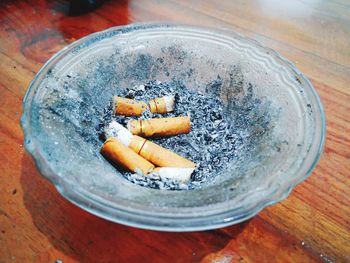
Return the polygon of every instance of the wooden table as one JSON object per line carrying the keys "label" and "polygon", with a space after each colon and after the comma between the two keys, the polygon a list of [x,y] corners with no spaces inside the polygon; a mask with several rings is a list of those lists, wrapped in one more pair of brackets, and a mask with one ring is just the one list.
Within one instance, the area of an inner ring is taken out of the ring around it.
{"label": "wooden table", "polygon": [[[224,1],[159,1],[155,0],[135,1],[109,1],[93,12],[78,16],[68,16],[69,4],[61,0],[35,0],[19,1],[1,0],[0,7],[0,151],[0,262],[71,262],[306,262],[350,262],[350,78],[350,2],[346,0],[300,0],[280,1],[276,0]],[[31,158],[23,148],[23,134],[19,124],[22,99],[31,80],[46,60],[69,43],[88,34],[116,25],[155,20],[163,20],[230,28],[279,51],[310,78],[321,98],[325,108],[327,120],[327,137],[324,154],[311,176],[294,190],[287,200],[265,209],[254,218],[238,225],[212,231],[185,233],[166,233],[142,230],[109,222],[87,213],[71,204],[59,195],[53,186],[40,176]]]}

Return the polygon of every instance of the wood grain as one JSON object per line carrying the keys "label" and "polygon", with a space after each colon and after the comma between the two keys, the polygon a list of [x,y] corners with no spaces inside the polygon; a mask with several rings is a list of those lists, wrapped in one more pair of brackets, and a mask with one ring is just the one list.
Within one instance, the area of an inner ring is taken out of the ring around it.
{"label": "wood grain", "polygon": [[[0,262],[53,262],[57,259],[67,262],[319,262],[350,262],[350,34],[350,3],[346,0],[328,1],[324,0],[284,1],[271,0],[229,1],[160,1],[156,0],[134,1],[109,1],[95,11],[79,16],[68,16],[69,4],[62,0],[28,0],[24,1],[1,1],[0,9],[0,152]],[[31,80],[46,60],[63,47],[77,39],[89,34],[112,26],[154,20],[160,21],[164,20],[192,24],[230,28],[275,49],[292,61],[310,78],[321,98],[325,108],[327,120],[327,135],[324,153],[312,175],[295,189],[285,201],[264,210],[251,220],[237,225],[212,231],[184,233],[165,233],[141,230],[112,223],[96,217],[74,206],[61,197],[50,183],[40,176],[33,161],[23,149],[23,134],[19,125],[22,99]]]}

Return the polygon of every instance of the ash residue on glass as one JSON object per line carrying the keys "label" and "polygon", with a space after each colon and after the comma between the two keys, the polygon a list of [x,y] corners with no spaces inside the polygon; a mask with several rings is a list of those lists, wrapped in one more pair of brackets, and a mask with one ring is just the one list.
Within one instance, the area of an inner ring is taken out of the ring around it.
{"label": "ash residue on glass", "polygon": [[[50,84],[45,88],[50,92],[50,96],[38,106],[41,118],[45,118],[48,119],[57,117],[56,120],[74,129],[75,132],[79,134],[82,140],[97,149],[100,145],[100,141],[96,133],[104,119],[105,112],[104,105],[109,104],[109,99],[102,96],[97,96],[97,94],[102,93],[104,89],[103,85],[99,86],[93,86],[93,82],[83,78],[77,77],[72,78],[72,76],[68,75],[66,77],[66,81],[63,82],[63,86],[58,85],[59,81],[55,79],[50,80]],[[102,83],[102,79],[105,74],[101,74],[100,78]],[[80,87],[80,89],[72,88],[74,87]]]}
{"label": "ash residue on glass", "polygon": [[[195,162],[198,166],[189,185],[178,184],[171,180],[163,180],[157,176],[145,177],[126,172],[122,174],[129,180],[143,186],[160,189],[191,189],[199,187],[203,183],[211,180],[226,168],[229,162],[242,158],[242,153],[252,152],[257,141],[269,128],[270,117],[259,110],[262,103],[259,99],[253,99],[253,90],[250,83],[245,95],[240,99],[230,98],[227,105],[224,105],[220,98],[223,93],[221,79],[219,75],[218,78],[206,85],[206,93],[190,90],[182,82],[174,81],[165,84],[158,81],[152,81],[144,85],[116,90],[116,95],[133,99],[147,101],[157,97],[169,95],[175,95],[175,112],[164,114],[153,114],[148,111],[144,112],[142,116],[138,117],[112,116],[111,107],[106,108],[105,122],[101,126],[100,135],[103,134],[103,127],[109,123],[112,118],[125,126],[129,120],[180,116],[189,115],[191,119],[191,133],[165,138],[151,139],[156,143],[181,155]],[[243,92],[240,88],[235,87],[239,92]],[[242,89],[243,82],[238,82]]]}

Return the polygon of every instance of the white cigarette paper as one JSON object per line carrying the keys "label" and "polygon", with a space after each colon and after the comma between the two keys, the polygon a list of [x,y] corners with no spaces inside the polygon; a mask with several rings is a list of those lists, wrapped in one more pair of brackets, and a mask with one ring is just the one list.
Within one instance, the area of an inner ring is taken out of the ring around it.
{"label": "white cigarette paper", "polygon": [[166,178],[175,180],[181,183],[188,183],[191,178],[192,173],[194,172],[194,168],[185,168],[167,167],[158,167],[157,169],[156,167],[152,173],[159,175],[162,178]]}
{"label": "white cigarette paper", "polygon": [[173,96],[165,96],[164,98],[163,96],[165,103],[167,112],[172,112],[174,109],[174,105],[175,97]]}
{"label": "white cigarette paper", "polygon": [[116,138],[120,141],[126,146],[128,146],[132,140],[133,134],[123,126],[117,122],[116,121],[112,121],[104,130],[106,139],[107,138],[112,137]]}

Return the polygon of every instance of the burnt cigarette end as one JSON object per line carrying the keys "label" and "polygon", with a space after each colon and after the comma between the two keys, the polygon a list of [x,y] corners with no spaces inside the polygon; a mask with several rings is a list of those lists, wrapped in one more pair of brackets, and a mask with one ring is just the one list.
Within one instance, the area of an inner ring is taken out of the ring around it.
{"label": "burnt cigarette end", "polygon": [[167,112],[171,112],[175,110],[174,109],[175,97],[173,96],[165,96],[164,99],[166,106],[166,108]]}
{"label": "burnt cigarette end", "polygon": [[133,135],[123,126],[117,122],[115,121],[113,121],[109,123],[109,125],[104,129],[105,137],[106,138],[112,137],[117,139],[121,142],[126,146],[128,146],[129,145],[131,140],[132,140]]}
{"label": "burnt cigarette end", "polygon": [[154,173],[158,175],[162,178],[165,178],[175,180],[181,183],[187,183],[190,181],[192,173],[194,172],[194,168],[183,168],[165,167],[156,167],[152,173]]}

